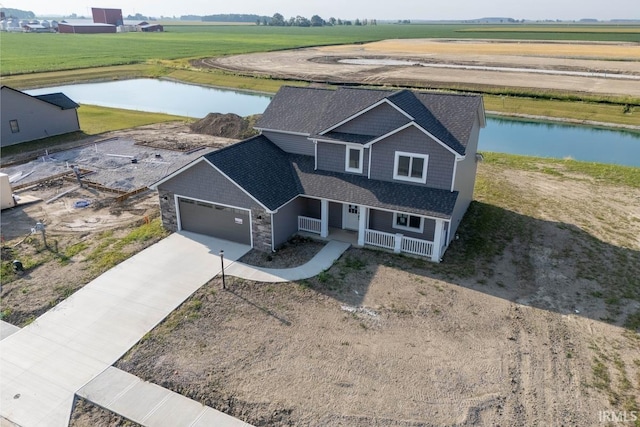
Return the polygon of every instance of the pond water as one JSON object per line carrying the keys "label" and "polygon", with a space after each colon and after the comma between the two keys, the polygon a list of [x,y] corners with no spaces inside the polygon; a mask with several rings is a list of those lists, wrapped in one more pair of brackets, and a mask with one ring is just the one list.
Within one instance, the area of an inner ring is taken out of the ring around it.
{"label": "pond water", "polygon": [[219,89],[155,79],[134,79],[99,83],[79,84],[45,88],[24,91],[31,95],[38,95],[56,92],[62,92],[77,103],[116,108],[172,114],[189,117],[203,118],[209,113],[215,112],[224,113],[233,113],[244,116],[262,113],[271,100],[270,96],[262,94]]}
{"label": "pond water", "polygon": [[[24,91],[32,95],[56,92],[62,92],[78,103],[145,111],[158,112],[200,118],[211,112],[234,113],[243,116],[262,113],[271,100],[269,95],[211,88],[153,79],[138,79],[109,82],[60,86]],[[640,133],[562,124],[533,122],[511,119],[487,117],[487,128],[481,131],[479,150],[545,157],[563,158],[640,167]]]}
{"label": "pond water", "polygon": [[571,158],[575,160],[616,164],[640,167],[640,133],[613,130],[582,126],[524,121],[489,117],[487,121],[487,127],[481,130],[479,145],[479,150],[544,157],[561,158]]}

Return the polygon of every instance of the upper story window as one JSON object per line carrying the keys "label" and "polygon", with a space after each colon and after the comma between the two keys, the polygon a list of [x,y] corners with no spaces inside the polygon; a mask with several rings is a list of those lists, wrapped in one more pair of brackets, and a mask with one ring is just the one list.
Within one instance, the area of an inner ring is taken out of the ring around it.
{"label": "upper story window", "polygon": [[396,151],[395,153],[394,168],[394,179],[413,182],[426,183],[428,158],[428,155]]}
{"label": "upper story window", "polygon": [[20,131],[19,128],[18,121],[16,120],[10,120],[10,128],[12,133],[17,133]]}
{"label": "upper story window", "polygon": [[352,146],[346,145],[345,171],[349,172],[362,173],[363,171],[363,156],[364,148],[357,146]]}

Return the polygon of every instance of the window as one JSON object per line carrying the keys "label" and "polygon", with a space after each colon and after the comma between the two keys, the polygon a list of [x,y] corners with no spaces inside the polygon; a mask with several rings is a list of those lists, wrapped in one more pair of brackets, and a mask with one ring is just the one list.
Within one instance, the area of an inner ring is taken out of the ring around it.
{"label": "window", "polygon": [[345,171],[350,172],[362,173],[363,169],[363,155],[364,147],[355,146],[347,146],[346,148]]}
{"label": "window", "polygon": [[428,155],[402,152],[395,152],[394,171],[394,179],[415,182],[426,183],[427,171]]}
{"label": "window", "polygon": [[393,228],[416,232],[421,233],[423,232],[423,218],[418,216],[406,214],[398,213],[394,213]]}
{"label": "window", "polygon": [[19,128],[18,121],[16,120],[10,120],[10,128],[12,133],[17,133],[20,131]]}

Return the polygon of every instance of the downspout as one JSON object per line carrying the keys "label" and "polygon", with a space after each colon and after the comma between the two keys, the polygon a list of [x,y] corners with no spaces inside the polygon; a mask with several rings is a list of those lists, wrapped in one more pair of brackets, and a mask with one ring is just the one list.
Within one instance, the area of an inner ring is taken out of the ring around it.
{"label": "downspout", "polygon": [[317,144],[317,139],[315,139],[313,140],[314,144],[314,170],[317,170],[318,168],[318,162],[317,149],[318,151]]}
{"label": "downspout", "polygon": [[274,224],[274,214],[272,213],[270,214],[271,218],[271,246],[272,252],[276,253],[275,252],[275,240],[274,235],[275,237],[274,229],[275,231]]}

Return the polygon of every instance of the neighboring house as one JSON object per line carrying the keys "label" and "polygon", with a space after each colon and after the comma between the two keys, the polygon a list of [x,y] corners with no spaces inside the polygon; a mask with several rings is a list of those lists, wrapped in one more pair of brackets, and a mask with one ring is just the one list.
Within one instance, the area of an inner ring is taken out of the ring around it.
{"label": "neighboring house", "polygon": [[476,152],[480,128],[485,126],[484,107],[480,96],[346,88],[335,90],[307,88],[283,87],[275,96],[256,126],[261,135],[207,154],[154,184],[151,188],[158,189],[164,226],[172,230],[188,230],[248,244],[260,250],[275,250],[292,235],[300,231],[314,233],[326,238],[352,229],[354,243],[424,256],[438,262],[451,241],[472,198],[476,172]]}
{"label": "neighboring house", "polygon": [[6,86],[0,86],[0,118],[1,124],[0,145],[3,147],[29,141],[81,130],[76,109],[80,106],[62,93],[57,93],[33,96]]}

